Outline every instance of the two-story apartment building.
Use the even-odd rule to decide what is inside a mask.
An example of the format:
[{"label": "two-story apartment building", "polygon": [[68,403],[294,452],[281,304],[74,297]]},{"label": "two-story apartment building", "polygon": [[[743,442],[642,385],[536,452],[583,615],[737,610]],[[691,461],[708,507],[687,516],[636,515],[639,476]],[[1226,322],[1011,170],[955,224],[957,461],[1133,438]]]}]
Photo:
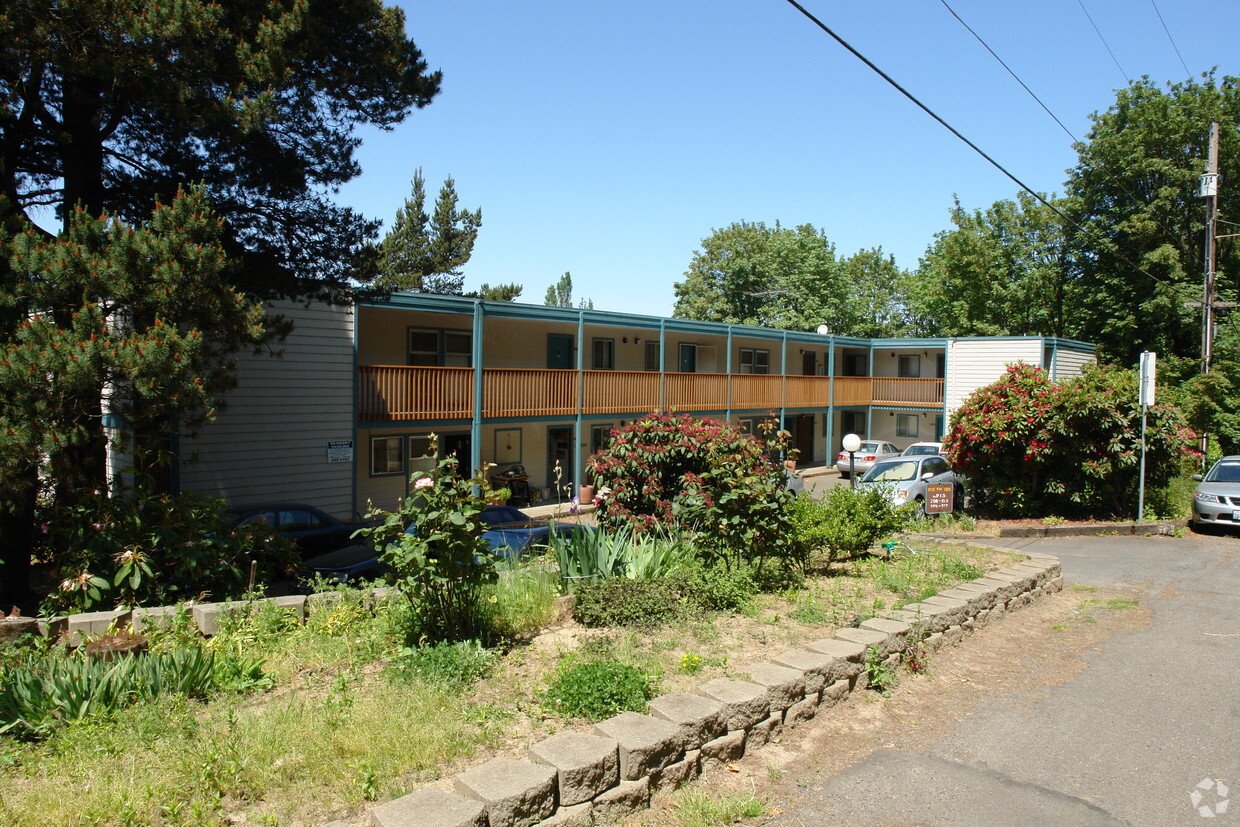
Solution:
[{"label": "two-story apartment building", "polygon": [[972,391],[997,379],[1009,363],[1043,364],[1056,378],[1076,374],[1095,358],[1092,344],[1040,337],[892,339],[876,340],[630,314],[406,293],[349,307],[286,304],[275,307],[297,323],[281,358],[244,356],[238,369],[238,384],[215,422],[177,442],[179,486],[226,497],[236,503],[302,501],[341,515],[365,512],[368,501],[389,508],[406,493],[409,474],[423,466],[431,434],[437,435],[440,453],[455,452],[469,468],[494,462],[497,472],[521,464],[532,487],[552,496],[557,477],[573,492],[584,480],[584,460],[605,442],[611,430],[653,411],[673,411],[730,421],[748,429],[767,415],[780,418],[805,464],[830,464],[845,433],[903,444],[940,438],[950,413]]}]

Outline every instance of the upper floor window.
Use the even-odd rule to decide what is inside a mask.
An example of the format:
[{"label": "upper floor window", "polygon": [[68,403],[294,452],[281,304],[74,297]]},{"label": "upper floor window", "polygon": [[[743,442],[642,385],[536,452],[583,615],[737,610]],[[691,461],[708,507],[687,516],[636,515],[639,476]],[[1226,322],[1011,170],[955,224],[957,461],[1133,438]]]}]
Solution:
[{"label": "upper floor window", "polygon": [[768,374],[770,370],[770,351],[765,349],[740,348],[740,368],[739,373],[746,374]]},{"label": "upper floor window", "polygon": [[408,364],[412,366],[472,367],[472,333],[467,331],[418,328],[410,328],[408,332]]},{"label": "upper floor window", "polygon": [[656,341],[647,340],[645,344],[645,349],[644,370],[657,372],[662,369],[661,362],[661,354],[660,343]]},{"label": "upper floor window", "polygon": [[615,370],[615,340],[611,338],[594,338],[592,344],[592,370]]},{"label": "upper floor window", "polygon": [[921,355],[900,355],[898,358],[898,376],[906,378],[916,378],[921,376]]}]

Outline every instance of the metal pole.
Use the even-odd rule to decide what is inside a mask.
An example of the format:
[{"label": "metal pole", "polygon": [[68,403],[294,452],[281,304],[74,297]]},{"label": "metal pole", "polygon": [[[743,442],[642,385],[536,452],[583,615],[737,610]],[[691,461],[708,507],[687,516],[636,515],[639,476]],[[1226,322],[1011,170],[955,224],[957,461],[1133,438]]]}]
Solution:
[{"label": "metal pole", "polygon": [[855,489],[856,485],[855,464],[855,452],[849,452],[850,472],[850,488]]},{"label": "metal pole", "polygon": [[1145,473],[1146,457],[1146,437],[1147,415],[1148,406],[1143,404],[1142,409],[1141,447],[1140,470],[1139,495],[1137,522],[1141,522],[1144,517]]},{"label": "metal pole", "polygon": [[[1217,208],[1217,189],[1219,126],[1217,122],[1212,122],[1210,126],[1206,175],[1202,179],[1202,195],[1206,200],[1206,232],[1204,254],[1203,327],[1202,334],[1202,374],[1208,374],[1212,363],[1213,315],[1215,268],[1215,224]],[[1207,432],[1200,437],[1200,449],[1202,457],[1202,470],[1206,469],[1209,439]]]}]

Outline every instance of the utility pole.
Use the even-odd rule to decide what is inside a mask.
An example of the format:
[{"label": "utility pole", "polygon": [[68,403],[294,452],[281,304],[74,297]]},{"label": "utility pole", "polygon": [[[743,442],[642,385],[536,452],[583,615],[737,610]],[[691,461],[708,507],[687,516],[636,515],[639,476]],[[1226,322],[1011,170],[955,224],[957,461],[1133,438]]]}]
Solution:
[{"label": "utility pole", "polygon": [[[1212,360],[1212,344],[1214,336],[1214,315],[1215,241],[1218,188],[1218,167],[1219,123],[1211,122],[1208,143],[1207,169],[1201,178],[1200,194],[1206,201],[1206,222],[1205,233],[1202,350],[1202,374],[1209,373]],[[1208,435],[1202,434],[1200,446],[1204,468],[1208,446]]]}]

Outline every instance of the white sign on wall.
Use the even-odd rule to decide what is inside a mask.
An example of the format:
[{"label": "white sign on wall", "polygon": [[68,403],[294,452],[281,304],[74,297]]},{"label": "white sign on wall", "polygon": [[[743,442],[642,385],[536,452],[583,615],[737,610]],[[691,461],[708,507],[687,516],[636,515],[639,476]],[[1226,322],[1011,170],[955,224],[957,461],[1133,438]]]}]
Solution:
[{"label": "white sign on wall", "polygon": [[327,444],[327,463],[339,463],[352,462],[354,458],[354,440],[329,440]]}]

